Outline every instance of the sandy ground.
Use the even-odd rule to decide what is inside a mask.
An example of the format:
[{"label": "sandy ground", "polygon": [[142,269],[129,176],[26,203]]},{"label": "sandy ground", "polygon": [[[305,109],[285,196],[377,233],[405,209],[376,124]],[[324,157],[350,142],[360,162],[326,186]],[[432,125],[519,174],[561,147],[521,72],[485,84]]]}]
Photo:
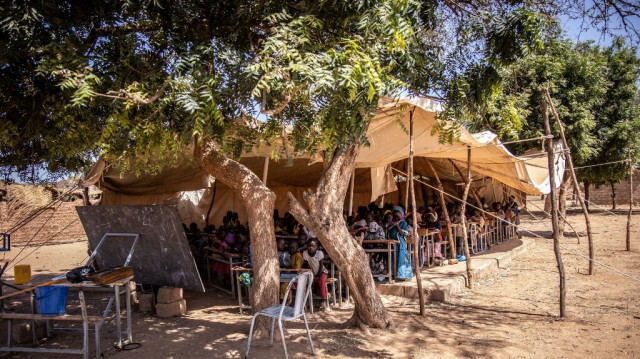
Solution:
[{"label": "sandy ground", "polygon": [[[535,247],[485,280],[477,282],[472,290],[466,290],[448,303],[427,303],[427,317],[419,317],[417,303],[411,300],[388,296],[382,297],[396,324],[393,330],[373,330],[368,337],[356,329],[343,329],[341,325],[351,314],[350,307],[309,315],[317,357],[382,358],[390,357],[405,358],[565,358],[640,357],[640,304],[638,297],[640,282],[598,266],[595,275],[587,276],[587,261],[575,252],[587,254],[587,241],[584,237],[579,245],[574,234],[568,231],[562,252],[567,276],[567,318],[558,318],[558,279],[552,243],[544,239],[536,239]],[[134,313],[134,340],[141,343],[141,347],[133,351],[108,350],[104,355],[115,358],[242,358],[251,316],[238,314],[235,300],[214,290],[203,294],[186,293],[189,311],[185,317],[165,319],[142,313]],[[632,252],[624,251],[626,215],[612,215],[601,212],[592,215],[597,260],[635,277],[640,277],[640,213],[633,216]],[[86,243],[42,246],[22,262],[30,263],[35,273],[62,273],[86,260]],[[295,321],[288,326],[287,346],[290,357],[308,357],[310,351],[303,324]],[[278,358],[284,355],[280,341],[269,349],[268,339],[254,340],[251,351],[251,358]],[[65,333],[54,335],[45,346],[81,346],[81,335]],[[523,215],[522,227],[544,237],[550,236],[550,227]],[[568,218],[580,232],[585,233],[582,214],[571,213]],[[102,348],[107,349],[115,338],[109,334],[102,334]],[[64,358],[62,355],[20,355],[13,357],[36,358]],[[18,299],[8,303],[13,309],[22,305]],[[6,335],[5,325],[0,325],[0,339]],[[30,253],[35,248],[27,248],[24,253]]]}]

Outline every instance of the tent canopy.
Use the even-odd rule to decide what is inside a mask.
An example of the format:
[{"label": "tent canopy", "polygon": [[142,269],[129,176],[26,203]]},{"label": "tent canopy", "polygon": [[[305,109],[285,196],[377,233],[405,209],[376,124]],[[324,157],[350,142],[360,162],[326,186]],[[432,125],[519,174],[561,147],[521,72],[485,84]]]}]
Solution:
[{"label": "tent canopy", "polygon": [[[384,97],[379,103],[377,114],[371,121],[367,134],[370,146],[362,148],[356,162],[355,180],[356,186],[354,204],[370,202],[382,195],[398,190],[393,169],[406,172],[406,163],[409,153],[409,136],[407,132],[411,110],[414,117],[414,139],[415,173],[430,178],[435,177],[427,162],[431,162],[443,182],[461,182],[461,178],[452,164],[452,160],[465,173],[467,166],[467,151],[471,149],[471,168],[474,181],[485,183],[489,180],[494,188],[497,181],[514,190],[529,194],[547,194],[550,190],[546,154],[521,157],[514,156],[500,143],[496,135],[488,131],[472,134],[461,127],[459,137],[451,143],[439,143],[437,134],[432,134],[432,130],[438,122],[436,117],[441,108],[441,103],[430,98],[408,98],[396,101]],[[119,170],[111,169],[101,157],[84,181],[84,186],[97,185],[103,192],[102,204],[131,204],[174,203],[189,202],[188,206],[201,208],[195,212],[206,213],[208,205],[199,202],[210,203],[213,193],[210,183],[210,176],[191,161],[181,161],[178,167],[166,168],[156,175],[144,175],[137,177],[133,174],[127,173],[122,176]],[[286,191],[292,192],[299,199],[304,190],[315,187],[321,175],[322,164],[317,157],[304,156],[293,159],[291,166],[288,160],[269,159],[267,184],[277,195],[276,209],[287,210]],[[228,210],[244,212],[239,200],[228,187],[218,183],[212,218],[219,217]],[[239,161],[259,176],[263,175],[265,159],[272,153],[270,148],[262,147],[244,155]],[[556,173],[564,173],[564,158],[561,151],[557,151],[556,162]],[[181,192],[197,190],[200,195],[180,196]],[[561,185],[558,177],[555,187]]]}]

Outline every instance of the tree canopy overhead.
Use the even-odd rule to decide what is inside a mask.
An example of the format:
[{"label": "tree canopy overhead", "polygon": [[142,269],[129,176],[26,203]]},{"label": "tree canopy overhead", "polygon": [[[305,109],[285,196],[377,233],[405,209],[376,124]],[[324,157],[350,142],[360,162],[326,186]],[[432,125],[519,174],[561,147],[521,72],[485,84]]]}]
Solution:
[{"label": "tree canopy overhead", "polygon": [[291,142],[282,150],[285,155],[361,140],[380,95],[393,96],[408,93],[425,93],[444,88],[451,70],[462,67],[472,49],[479,51],[476,57],[501,66],[537,46],[538,12],[545,8],[515,1],[494,2],[340,1],[301,2],[191,1],[65,1],[60,2],[14,1],[1,4],[2,55],[0,73],[7,81],[0,94],[0,114],[5,120],[0,127],[0,165],[9,172],[33,173],[32,168],[45,167],[50,172],[84,170],[100,153],[129,166],[128,158],[136,159],[132,166],[149,171],[155,170],[144,165],[150,157],[162,157],[170,166],[178,150],[195,139],[214,138],[224,152],[236,156],[262,139],[281,138],[284,128],[292,128]]}]

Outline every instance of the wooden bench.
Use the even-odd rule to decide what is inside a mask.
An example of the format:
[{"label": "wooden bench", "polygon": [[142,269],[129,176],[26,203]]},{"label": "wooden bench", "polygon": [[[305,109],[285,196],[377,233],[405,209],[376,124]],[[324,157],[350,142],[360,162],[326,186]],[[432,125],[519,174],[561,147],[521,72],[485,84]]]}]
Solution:
[{"label": "wooden bench", "polygon": [[[89,358],[89,323],[94,323],[95,339],[95,348],[96,358],[100,358],[100,327],[101,321],[109,318],[104,316],[88,316],[84,294],[81,290],[78,294],[80,300],[82,313],[79,315],[70,315],[66,314],[60,315],[50,316],[34,313],[0,313],[0,319],[5,319],[8,323],[7,347],[0,347],[0,351],[15,352],[48,353],[75,354],[79,354],[83,355],[85,359]],[[25,347],[18,347],[12,346],[12,328],[13,320],[36,320],[77,321],[83,322],[83,349],[78,349],[41,348]],[[33,325],[32,329],[35,333],[35,328]],[[49,328],[47,323],[47,333]]]}]

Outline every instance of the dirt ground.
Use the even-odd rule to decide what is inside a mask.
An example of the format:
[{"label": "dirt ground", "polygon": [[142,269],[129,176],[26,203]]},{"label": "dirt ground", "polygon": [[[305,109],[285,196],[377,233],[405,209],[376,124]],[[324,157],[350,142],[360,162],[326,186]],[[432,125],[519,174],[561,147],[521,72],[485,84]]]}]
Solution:
[{"label": "dirt ground", "polygon": [[[580,245],[569,228],[563,243],[562,254],[567,275],[567,318],[558,318],[558,278],[552,244],[549,240],[538,239],[531,250],[498,270],[496,274],[476,283],[473,289],[464,291],[448,303],[427,303],[427,317],[419,317],[417,303],[412,300],[387,296],[382,298],[396,323],[393,330],[373,330],[368,337],[357,329],[343,329],[341,324],[350,317],[352,308],[347,307],[329,312],[317,312],[309,316],[317,357],[374,358],[565,358],[640,357],[640,282],[597,265],[595,276],[587,276],[588,261],[574,252],[587,253],[587,243],[582,215],[572,211],[568,217],[583,237]],[[133,337],[142,347],[133,351],[106,351],[105,356],[116,358],[238,358],[243,356],[251,316],[238,314],[236,301],[225,294],[209,291],[205,293],[186,293],[189,312],[185,317],[165,319],[142,313],[134,313]],[[632,252],[624,252],[626,216],[599,212],[592,215],[597,260],[636,278],[640,278],[640,213],[633,215]],[[60,274],[86,260],[86,243],[70,243],[44,246],[34,252],[22,263],[30,263],[34,272]],[[303,323],[295,322],[288,325],[287,347],[290,357],[306,357],[311,354]],[[280,341],[269,349],[268,339],[254,340],[250,354],[251,358],[280,358],[284,355]],[[81,346],[81,335],[65,333],[54,335],[45,346]],[[521,227],[548,238],[551,232],[549,222],[543,224],[524,214]],[[114,340],[111,334],[102,334],[102,348],[107,349]],[[13,357],[34,358],[64,358],[62,355],[20,355]],[[17,299],[8,303],[12,308],[22,305]],[[0,325],[0,341],[6,333],[5,325]],[[34,251],[28,247],[24,253]],[[524,236],[533,236],[523,231]]]}]

